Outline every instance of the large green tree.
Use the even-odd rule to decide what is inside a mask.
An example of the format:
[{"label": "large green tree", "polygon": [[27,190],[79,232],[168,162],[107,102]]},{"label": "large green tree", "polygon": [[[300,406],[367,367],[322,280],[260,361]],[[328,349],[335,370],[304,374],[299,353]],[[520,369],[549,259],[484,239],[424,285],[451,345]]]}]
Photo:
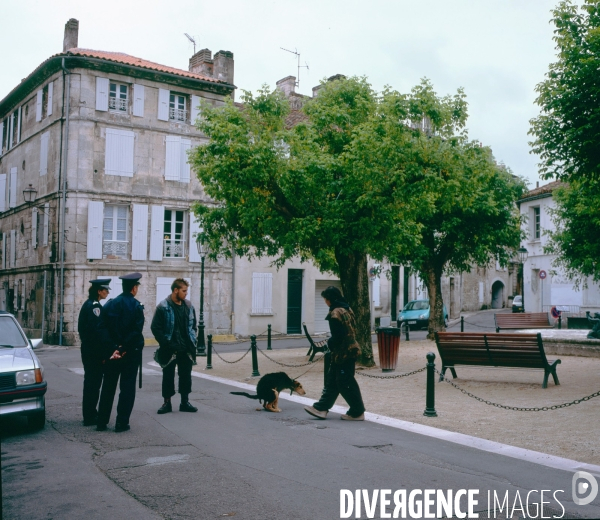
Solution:
[{"label": "large green tree", "polygon": [[540,108],[540,115],[531,121],[532,151],[540,156],[540,173],[545,178],[556,178],[570,184],[555,191],[558,207],[553,216],[558,230],[552,234],[547,251],[558,254],[556,265],[561,267],[574,279],[586,274],[600,280],[599,244],[600,228],[600,75],[600,4],[597,0],[586,0],[580,5],[567,1],[561,2],[553,12],[553,18],[557,57],[557,61],[550,65],[545,80],[536,87],[538,95],[536,102]]},{"label": "large green tree", "polygon": [[[413,220],[412,231],[418,233],[415,246],[394,257],[390,250],[388,257],[395,262],[409,265],[420,274],[427,286],[431,305],[431,316],[429,322],[429,336],[433,337],[433,332],[444,328],[441,276],[448,271],[469,271],[472,265],[486,266],[497,260],[505,266],[521,240],[520,218],[515,203],[525,190],[524,182],[496,163],[489,148],[468,140],[466,133],[467,105],[461,90],[454,96],[439,97],[426,79],[407,96],[391,91],[385,91],[379,118],[372,121],[370,127],[365,126],[353,144],[358,168],[374,160],[382,171],[402,171],[402,189],[407,200],[412,200],[415,207],[409,214]],[[397,120],[409,121],[408,126],[397,124]],[[399,230],[404,223],[399,219]]]}]

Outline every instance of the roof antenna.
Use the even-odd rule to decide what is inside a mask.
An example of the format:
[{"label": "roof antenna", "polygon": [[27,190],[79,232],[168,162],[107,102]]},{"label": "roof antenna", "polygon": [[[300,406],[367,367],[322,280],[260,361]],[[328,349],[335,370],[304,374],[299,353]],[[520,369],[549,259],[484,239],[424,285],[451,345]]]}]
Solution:
[{"label": "roof antenna", "polygon": [[195,39],[191,37],[188,33],[184,33],[184,34],[193,45],[194,47],[194,54],[196,54],[196,43]]},{"label": "roof antenna", "polygon": [[309,67],[307,63],[305,61],[305,65],[301,66],[300,63],[300,53],[297,52],[297,48],[293,51],[280,47],[280,49],[285,51],[296,55],[297,57],[298,63],[297,68],[298,66],[297,80],[295,83],[296,86],[299,87],[300,81],[300,70],[301,68],[305,68],[309,71]]}]

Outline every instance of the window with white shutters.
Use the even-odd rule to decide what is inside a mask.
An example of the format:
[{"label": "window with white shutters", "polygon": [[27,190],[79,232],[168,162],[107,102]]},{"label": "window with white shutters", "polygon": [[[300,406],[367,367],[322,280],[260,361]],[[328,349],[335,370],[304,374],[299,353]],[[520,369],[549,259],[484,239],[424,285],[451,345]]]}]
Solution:
[{"label": "window with white shutters", "polygon": [[131,256],[132,260],[147,260],[148,230],[148,205],[134,204],[133,209],[132,236],[132,251]]},{"label": "window with white shutters", "polygon": [[165,206],[152,206],[151,215],[150,247],[150,252],[149,259],[152,261],[161,261],[163,258],[163,242],[164,214]]},{"label": "window with white shutters", "polygon": [[106,175],[114,175],[132,177],[134,169],[134,148],[135,134],[131,131],[107,128],[106,133],[105,170]]},{"label": "window with white shutters", "polygon": [[180,94],[170,92],[169,97],[169,120],[177,122],[185,122],[187,119],[187,112],[186,108],[187,102],[187,96]]},{"label": "window with white shutters", "polygon": [[122,205],[107,205],[104,205],[103,234],[102,253],[103,258],[127,258],[128,241],[127,236],[129,207]]},{"label": "window with white shutters", "polygon": [[195,125],[197,120],[200,115],[200,97],[192,94],[190,102],[190,124]]},{"label": "window with white shutters", "polygon": [[158,109],[157,118],[158,120],[167,121],[169,120],[169,105],[170,91],[165,89],[159,89],[158,104]]},{"label": "window with white shutters", "polygon": [[49,136],[49,132],[44,132],[46,133],[41,134],[40,141],[40,176],[46,175],[48,171],[48,156]]},{"label": "window with white shutters", "polygon": [[108,111],[108,100],[109,86],[109,82],[108,78],[96,77],[96,110],[103,111]]},{"label": "window with white shutters", "polygon": [[109,91],[108,106],[109,110],[119,113],[127,113],[128,107],[128,86],[122,83],[110,82],[109,85]]},{"label": "window with white shutters", "polygon": [[48,116],[52,115],[53,111],[53,82],[50,82],[47,87],[47,116]]},{"label": "window with white shutters", "polygon": [[193,212],[190,212],[190,219],[189,246],[189,262],[201,262],[200,254],[198,252],[196,243],[197,241],[197,235],[201,232],[201,228],[196,216]]},{"label": "window with white shutters", "polygon": [[7,184],[8,174],[0,174],[0,212],[5,212],[8,206],[7,203]]},{"label": "window with white shutters", "polygon": [[36,122],[42,121],[43,94],[43,90],[41,89],[37,91],[36,98]]},{"label": "window with white shutters", "polygon": [[186,253],[185,249],[186,241],[186,229],[187,211],[183,210],[169,209],[165,209],[164,213],[163,232],[164,241],[163,244],[163,258],[184,258]]},{"label": "window with white shutters", "polygon": [[190,182],[190,175],[191,169],[188,160],[188,152],[191,148],[191,140],[182,138],[178,136],[166,136],[165,141],[166,148],[165,167],[165,179],[188,183]]},{"label": "window with white shutters", "polygon": [[103,225],[104,203],[100,201],[89,201],[88,206],[87,254],[87,259],[102,259]]},{"label": "window with white shutters", "polygon": [[17,195],[17,167],[12,167],[10,171],[9,183],[8,204],[10,208],[16,207]]},{"label": "window with white shutters", "polygon": [[254,272],[252,276],[252,314],[273,314],[272,305],[272,273],[260,273]]},{"label": "window with white shutters", "polygon": [[144,85],[134,84],[133,87],[133,115],[139,117],[144,117]]}]

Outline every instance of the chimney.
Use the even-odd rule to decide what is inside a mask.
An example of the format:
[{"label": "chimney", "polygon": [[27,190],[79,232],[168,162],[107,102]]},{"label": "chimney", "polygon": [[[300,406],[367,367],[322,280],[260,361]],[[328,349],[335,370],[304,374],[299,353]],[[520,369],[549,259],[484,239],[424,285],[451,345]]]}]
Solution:
[{"label": "chimney", "polygon": [[213,69],[214,63],[212,59],[212,52],[208,49],[202,49],[196,53],[190,58],[189,63],[189,71],[194,73],[206,75],[213,78]]},{"label": "chimney", "polygon": [[539,188],[539,181],[536,181],[536,188]]},{"label": "chimney", "polygon": [[78,48],[78,33],[79,23],[77,19],[71,18],[65,25],[63,45],[63,52],[65,52],[72,48]]},{"label": "chimney", "polygon": [[291,93],[295,93],[296,77],[292,76],[288,76],[276,82],[276,87],[282,91],[287,98]]},{"label": "chimney", "polygon": [[213,78],[223,81],[233,85],[234,83],[234,57],[233,52],[221,50],[214,55],[214,69]]},{"label": "chimney", "polygon": [[318,96],[319,90],[324,86],[321,84],[314,87],[313,86],[312,93],[312,97],[315,98]]}]

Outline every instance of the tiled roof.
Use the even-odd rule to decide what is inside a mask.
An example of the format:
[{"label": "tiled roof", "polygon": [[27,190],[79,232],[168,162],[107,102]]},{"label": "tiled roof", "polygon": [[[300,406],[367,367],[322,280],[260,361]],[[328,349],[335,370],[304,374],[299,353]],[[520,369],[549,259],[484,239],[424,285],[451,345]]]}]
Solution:
[{"label": "tiled roof", "polygon": [[292,128],[302,122],[308,121],[308,118],[305,113],[300,110],[290,110],[285,122],[286,129]]},{"label": "tiled roof", "polygon": [[205,81],[222,84],[227,84],[226,82],[204,75],[195,73],[180,69],[159,64],[146,60],[123,53],[115,52],[100,51],[81,48],[72,48],[63,53],[59,54],[58,56],[66,54],[71,55],[101,59],[156,71],[163,72]]},{"label": "tiled roof", "polygon": [[567,186],[567,184],[561,181],[554,181],[542,186],[541,186],[529,191],[525,194],[521,200],[525,199],[534,198],[538,197],[545,194],[551,194],[553,190],[559,188]]}]

